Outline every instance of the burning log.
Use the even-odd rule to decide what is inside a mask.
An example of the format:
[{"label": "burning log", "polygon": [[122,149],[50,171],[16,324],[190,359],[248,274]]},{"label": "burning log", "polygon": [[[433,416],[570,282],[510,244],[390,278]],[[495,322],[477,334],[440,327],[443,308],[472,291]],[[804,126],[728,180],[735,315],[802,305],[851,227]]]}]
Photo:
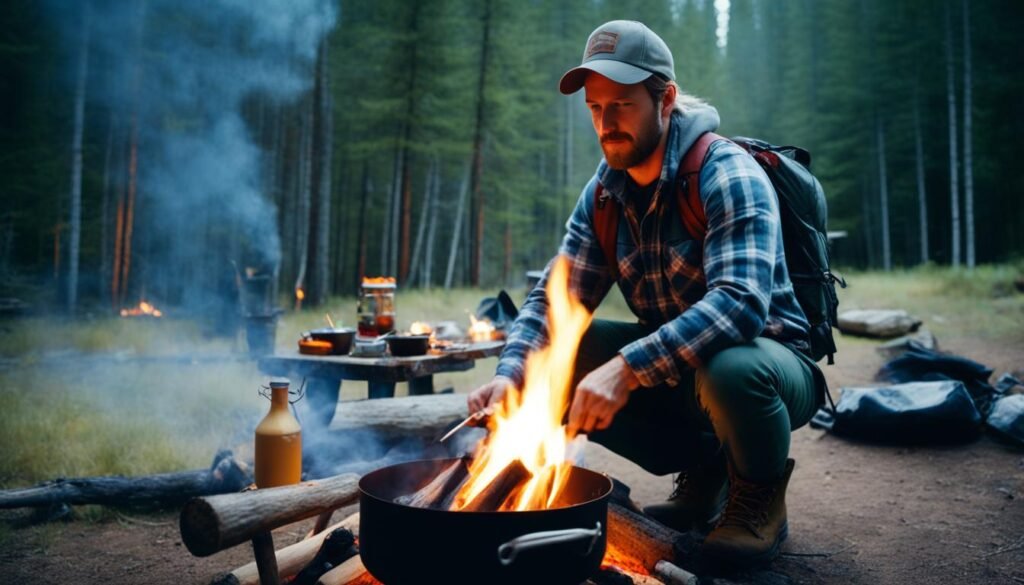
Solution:
[{"label": "burning log", "polygon": [[464,511],[478,512],[483,511],[497,511],[506,500],[517,491],[521,486],[532,478],[532,473],[517,459],[507,466],[474,498],[461,508]]},{"label": "burning log", "polygon": [[[279,576],[283,579],[290,577],[296,574],[312,560],[328,535],[339,529],[345,529],[358,537],[359,521],[359,516],[357,512],[314,536],[276,551],[276,558]],[[210,585],[261,585],[256,562],[251,562],[228,573],[215,578]]]},{"label": "burning log", "polygon": [[350,504],[358,498],[358,475],[346,474],[290,486],[275,487],[233,494],[194,498],[185,504],[180,517],[180,530],[183,542],[194,556],[207,556],[249,540],[255,536],[281,526]]},{"label": "burning log", "polygon": [[359,555],[356,555],[330,571],[321,576],[316,585],[367,585],[376,584],[377,582],[367,571]]},{"label": "burning log", "polygon": [[327,535],[320,549],[311,561],[290,581],[290,585],[314,585],[322,575],[341,565],[347,560],[359,554],[358,548],[355,537],[352,532],[344,528],[338,528]]},{"label": "burning log", "polygon": [[226,450],[217,453],[209,469],[134,477],[96,477],[61,479],[43,483],[33,487],[0,491],[0,509],[24,507],[41,507],[68,504],[72,505],[93,504],[128,506],[177,505],[192,497],[240,491],[252,481],[248,468],[244,463],[234,459],[231,452]]},{"label": "burning log", "polygon": [[395,502],[401,504],[415,507],[448,510],[459,490],[468,477],[468,465],[465,459],[460,459],[439,474],[426,485],[414,493],[396,498]]}]

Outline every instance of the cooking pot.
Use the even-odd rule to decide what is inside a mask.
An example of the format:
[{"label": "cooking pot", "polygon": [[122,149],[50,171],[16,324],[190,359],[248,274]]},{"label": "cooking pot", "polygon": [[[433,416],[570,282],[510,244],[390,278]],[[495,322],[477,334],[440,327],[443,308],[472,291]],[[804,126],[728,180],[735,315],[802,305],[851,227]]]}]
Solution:
[{"label": "cooking pot", "polygon": [[326,341],[331,343],[332,348],[330,352],[331,355],[347,355],[350,351],[352,342],[355,335],[355,330],[351,328],[321,328],[311,330],[303,333],[301,337],[321,341]]},{"label": "cooking pot", "polygon": [[393,335],[383,337],[387,343],[392,356],[401,357],[423,355],[428,351],[430,335]]},{"label": "cooking pot", "polygon": [[481,584],[579,585],[598,570],[605,553],[607,538],[607,507],[612,485],[609,478],[596,472],[577,467],[572,467],[567,483],[554,507],[546,510],[491,512],[468,512],[426,509],[395,503],[395,498],[415,492],[457,459],[403,462],[373,471],[360,479],[360,554],[368,572],[385,585],[399,585],[428,583]]}]

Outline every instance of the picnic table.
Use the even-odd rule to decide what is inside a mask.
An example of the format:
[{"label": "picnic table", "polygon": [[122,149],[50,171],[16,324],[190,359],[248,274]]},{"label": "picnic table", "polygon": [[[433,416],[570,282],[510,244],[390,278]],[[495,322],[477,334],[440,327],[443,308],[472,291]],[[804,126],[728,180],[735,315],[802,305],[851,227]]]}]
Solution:
[{"label": "picnic table", "polygon": [[408,382],[410,395],[432,394],[434,390],[433,377],[435,373],[466,371],[473,368],[476,360],[499,355],[504,346],[504,340],[454,345],[451,349],[434,350],[423,356],[400,357],[384,356],[380,357],[322,356],[300,354],[296,351],[262,357],[258,363],[260,372],[267,375],[287,377],[294,381],[305,380],[305,410],[314,426],[326,427],[334,417],[342,380],[360,380],[368,382],[368,398],[393,398],[396,382]]}]

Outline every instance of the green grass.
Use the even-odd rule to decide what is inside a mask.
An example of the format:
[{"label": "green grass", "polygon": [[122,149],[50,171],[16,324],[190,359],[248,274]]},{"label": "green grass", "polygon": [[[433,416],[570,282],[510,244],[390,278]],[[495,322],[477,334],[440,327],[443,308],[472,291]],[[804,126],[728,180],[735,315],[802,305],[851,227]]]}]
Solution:
[{"label": "green grass", "polygon": [[[204,339],[197,325],[181,320],[102,319],[72,322],[54,318],[35,318],[0,323],[0,478],[0,487],[23,486],[51,478],[111,474],[141,474],[207,467],[216,449],[250,445],[253,429],[266,411],[267,405],[256,391],[265,380],[250,360],[198,363],[109,359],[110,352],[131,352],[131,357],[241,353],[244,343]],[[938,337],[965,336],[1024,346],[1024,295],[1014,292],[1012,282],[1021,272],[1018,266],[995,266],[968,272],[929,267],[899,272],[845,272],[850,288],[840,291],[841,308],[902,308],[923,319]],[[494,295],[496,290],[399,291],[397,303],[398,327],[405,328],[414,320],[454,320],[464,327],[481,298]],[[277,348],[292,349],[302,330],[322,326],[325,309],[341,324],[354,325],[357,299],[337,296],[322,309],[287,313],[279,323]],[[481,360],[473,371],[435,376],[435,386],[465,392],[491,378],[496,360]],[[622,298],[614,289],[597,314],[608,319],[632,319]],[[343,398],[365,397],[365,384],[345,382]],[[520,304],[526,291],[516,289],[511,296]],[[876,343],[846,337],[842,343]]]},{"label": "green grass", "polygon": [[890,272],[843,272],[850,287],[839,290],[840,312],[851,309],[903,309],[919,319],[940,339],[947,337],[968,336],[986,340],[1024,341],[1024,295],[1015,291],[1013,281],[1024,274],[1020,266],[1002,265],[998,266],[982,266],[970,271],[929,266]]}]

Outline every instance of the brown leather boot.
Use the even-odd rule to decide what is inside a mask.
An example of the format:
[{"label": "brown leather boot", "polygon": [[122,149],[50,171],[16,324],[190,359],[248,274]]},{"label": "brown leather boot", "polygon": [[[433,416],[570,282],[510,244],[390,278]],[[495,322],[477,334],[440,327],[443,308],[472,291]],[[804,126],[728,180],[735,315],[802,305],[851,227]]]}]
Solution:
[{"label": "brown leather boot", "polygon": [[645,513],[663,524],[684,532],[695,528],[705,531],[713,525],[725,506],[727,493],[728,477],[724,459],[720,462],[709,466],[692,468],[679,474],[675,480],[676,486],[667,501],[643,508]]},{"label": "brown leather boot", "polygon": [[738,478],[730,467],[729,501],[717,525],[705,540],[701,548],[702,554],[715,560],[749,565],[772,561],[778,554],[780,545],[788,535],[787,515],[785,500],[785,492],[794,467],[794,459],[787,459],[783,475],[771,484],[757,484]]}]

